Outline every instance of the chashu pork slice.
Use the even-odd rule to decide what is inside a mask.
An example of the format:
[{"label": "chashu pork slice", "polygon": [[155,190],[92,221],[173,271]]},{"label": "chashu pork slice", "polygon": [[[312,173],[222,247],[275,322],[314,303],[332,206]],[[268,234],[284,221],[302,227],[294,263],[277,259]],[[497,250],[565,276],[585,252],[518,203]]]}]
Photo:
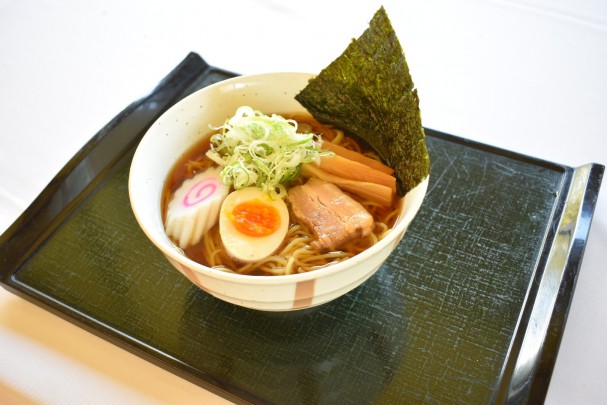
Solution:
[{"label": "chashu pork slice", "polygon": [[288,199],[290,203],[292,213],[295,219],[309,228],[317,238],[310,244],[312,248],[322,251],[329,251],[338,249],[350,240],[367,236],[372,231],[374,224],[373,218],[363,206],[333,184],[316,178],[311,178],[304,184],[291,188],[288,192]]}]

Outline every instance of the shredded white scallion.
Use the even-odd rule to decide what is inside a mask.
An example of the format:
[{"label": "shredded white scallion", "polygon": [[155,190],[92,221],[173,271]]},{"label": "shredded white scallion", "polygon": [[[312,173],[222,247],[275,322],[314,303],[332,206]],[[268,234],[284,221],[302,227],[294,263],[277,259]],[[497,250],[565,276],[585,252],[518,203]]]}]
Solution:
[{"label": "shredded white scallion", "polygon": [[274,114],[269,116],[248,106],[243,106],[238,108],[234,116],[230,118],[220,127],[215,129],[222,131],[211,137],[211,144],[207,156],[222,167],[221,175],[223,183],[238,189],[255,185],[275,199],[286,197],[286,190],[283,184],[298,175],[301,164],[312,162],[320,156],[334,153],[320,150],[321,139],[319,135],[308,133],[297,133],[297,121]]}]

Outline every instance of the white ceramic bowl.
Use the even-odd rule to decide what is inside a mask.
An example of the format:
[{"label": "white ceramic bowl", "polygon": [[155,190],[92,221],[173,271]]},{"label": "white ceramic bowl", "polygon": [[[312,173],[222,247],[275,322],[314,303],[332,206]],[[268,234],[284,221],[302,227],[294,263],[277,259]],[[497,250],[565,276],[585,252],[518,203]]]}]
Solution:
[{"label": "white ceramic bowl", "polygon": [[309,273],[281,276],[261,276],[241,275],[224,272],[201,265],[185,257],[165,234],[161,214],[161,195],[165,178],[175,162],[188,148],[210,132],[209,125],[220,126],[239,106],[247,105],[267,113],[286,113],[306,110],[293,98],[304,87],[313,75],[298,73],[268,73],[238,77],[223,81],[202,89],[183,99],[163,114],[151,127],[140,142],[131,164],[129,182],[129,194],[133,211],[141,227],[149,239],[159,248],[173,266],[200,288],[218,298],[234,304],[259,310],[276,311],[287,311],[311,307],[328,302],[354,289],[375,273],[380,266],[399,242],[422,204],[428,184],[427,179],[401,199],[404,208],[391,233],[371,248],[348,260]]}]

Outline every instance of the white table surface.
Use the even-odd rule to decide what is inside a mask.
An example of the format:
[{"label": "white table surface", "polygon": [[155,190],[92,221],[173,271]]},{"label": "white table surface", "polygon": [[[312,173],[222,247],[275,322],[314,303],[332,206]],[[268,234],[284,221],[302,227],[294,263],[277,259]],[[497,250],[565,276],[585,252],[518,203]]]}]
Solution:
[{"label": "white table surface", "polygon": [[[102,126],[131,102],[147,94],[190,50],[199,53],[212,65],[244,74],[276,70],[318,72],[344,50],[351,38],[359,36],[378,7],[384,4],[402,43],[420,96],[425,126],[573,167],[591,162],[607,164],[607,2],[600,0],[525,0],[323,1],[233,0],[213,1],[67,1],[0,0],[0,233],[20,215],[60,169]],[[80,404],[153,403],[223,403],[218,397],[147,362],[51,314],[0,288],[0,403]],[[599,198],[578,282],[546,402],[550,404],[607,404],[607,271],[607,190],[603,190]]]}]

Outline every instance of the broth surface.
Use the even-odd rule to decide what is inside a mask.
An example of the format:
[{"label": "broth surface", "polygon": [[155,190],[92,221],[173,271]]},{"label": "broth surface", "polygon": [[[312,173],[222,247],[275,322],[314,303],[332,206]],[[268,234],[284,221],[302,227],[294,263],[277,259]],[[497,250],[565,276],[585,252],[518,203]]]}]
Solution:
[{"label": "broth surface", "polygon": [[[346,192],[350,196],[361,204],[373,217],[375,221],[373,231],[369,236],[350,242],[340,250],[328,252],[319,252],[312,249],[308,244],[315,236],[305,227],[294,220],[289,203],[289,231],[281,246],[272,256],[255,263],[241,263],[229,256],[222,244],[218,224],[205,234],[200,242],[183,249],[185,255],[198,263],[225,271],[256,275],[280,275],[311,271],[339,261],[345,260],[365,250],[383,238],[393,225],[398,215],[395,205],[383,207]],[[166,180],[162,196],[162,216],[165,223],[167,207],[174,193],[185,180],[210,167],[217,165],[205,155],[210,146],[210,136],[218,131],[211,131],[204,140],[193,145],[175,164]],[[298,132],[311,132],[322,135],[323,142],[332,142],[378,160],[377,154],[366,145],[340,130],[319,123],[310,116],[281,114],[285,118],[294,119],[298,124]],[[306,179],[300,175],[287,186],[287,188],[303,183]]]}]

